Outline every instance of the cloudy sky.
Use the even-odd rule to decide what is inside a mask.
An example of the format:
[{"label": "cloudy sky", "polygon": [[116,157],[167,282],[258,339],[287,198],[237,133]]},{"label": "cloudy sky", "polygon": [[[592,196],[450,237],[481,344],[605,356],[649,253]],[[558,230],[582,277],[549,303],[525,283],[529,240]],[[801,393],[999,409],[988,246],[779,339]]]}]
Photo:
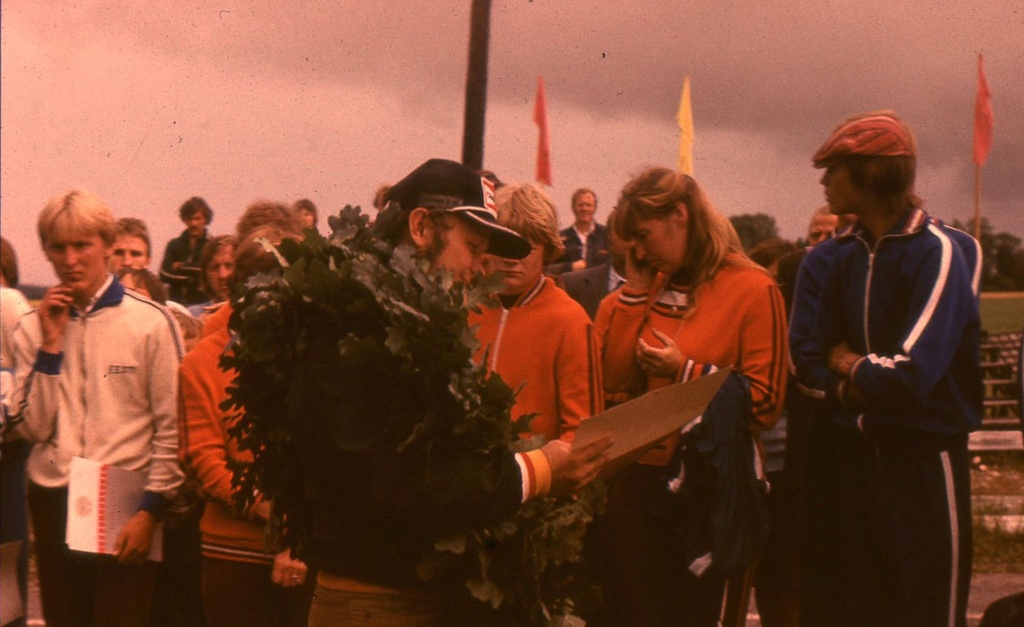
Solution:
[{"label": "cloudy sky", "polygon": [[[332,214],[346,203],[368,206],[379,183],[393,182],[430,156],[460,159],[471,0],[404,0],[386,3],[344,0],[238,0],[179,2],[3,0],[0,208],[3,235],[17,247],[25,283],[48,283],[53,279],[34,234],[35,218],[47,199],[74,186],[87,186],[106,200],[117,214],[143,217],[152,231],[155,270],[167,240],[181,231],[176,208],[191,195],[203,195],[214,209],[213,233],[229,232],[245,206],[255,199],[293,200],[306,195]],[[554,183],[550,191],[567,225],[569,194],[580,185],[596,189],[602,220],[628,177],[647,165],[675,165],[679,146],[675,116],[684,75],[691,76],[695,130],[695,176],[726,215],[762,212],[774,215],[785,238],[802,236],[809,213],[824,201],[809,157],[843,116],[868,109],[894,108],[917,130],[920,150],[918,188],[931,212],[946,220],[973,215],[974,168],[970,158],[978,52],[984,53],[996,120],[993,149],[983,170],[982,208],[996,228],[1024,236],[1024,9],[1020,0],[963,1],[718,0],[702,3],[673,0],[493,0],[485,164],[509,182],[532,179],[538,138],[531,114],[538,75],[544,77],[548,99]]]}]

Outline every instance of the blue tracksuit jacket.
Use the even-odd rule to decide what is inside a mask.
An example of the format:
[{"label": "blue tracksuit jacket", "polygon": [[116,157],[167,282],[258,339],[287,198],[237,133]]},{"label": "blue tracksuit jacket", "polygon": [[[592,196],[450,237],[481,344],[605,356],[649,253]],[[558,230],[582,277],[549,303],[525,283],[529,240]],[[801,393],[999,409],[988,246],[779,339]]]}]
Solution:
[{"label": "blue tracksuit jacket", "polygon": [[[942,435],[959,435],[976,429],[980,421],[983,394],[979,358],[980,321],[975,290],[977,259],[964,259],[968,246],[920,208],[907,211],[889,232],[872,245],[859,224],[811,251],[800,269],[791,325],[791,353],[797,380],[805,390],[826,397],[834,421],[851,427],[859,420],[864,432],[913,431]],[[854,351],[866,356],[854,366],[850,377],[867,398],[865,407],[847,408],[839,401],[837,391],[841,378],[827,370],[827,351],[839,341],[846,341]],[[801,282],[820,290],[820,303],[800,303]]]}]

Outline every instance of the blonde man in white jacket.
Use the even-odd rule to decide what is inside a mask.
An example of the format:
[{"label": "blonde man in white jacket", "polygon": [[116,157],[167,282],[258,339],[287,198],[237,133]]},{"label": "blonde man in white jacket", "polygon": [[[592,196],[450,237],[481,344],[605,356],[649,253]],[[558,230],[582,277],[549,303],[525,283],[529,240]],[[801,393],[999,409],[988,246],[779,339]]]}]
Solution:
[{"label": "blonde man in white jacket", "polygon": [[[24,316],[15,332],[16,368],[12,425],[33,444],[28,463],[29,504],[32,515],[44,617],[48,625],[123,625],[148,623],[155,569],[147,560],[156,525],[175,496],[184,478],[177,460],[179,438],[176,423],[178,369],[183,350],[175,322],[164,308],[123,288],[107,268],[117,227],[108,207],[91,192],[76,190],[54,197],[40,213],[38,227],[42,248],[60,282],[46,291],[37,309]],[[65,543],[70,460],[75,456],[143,473],[147,481],[136,512],[116,534],[115,556],[70,552]]]}]

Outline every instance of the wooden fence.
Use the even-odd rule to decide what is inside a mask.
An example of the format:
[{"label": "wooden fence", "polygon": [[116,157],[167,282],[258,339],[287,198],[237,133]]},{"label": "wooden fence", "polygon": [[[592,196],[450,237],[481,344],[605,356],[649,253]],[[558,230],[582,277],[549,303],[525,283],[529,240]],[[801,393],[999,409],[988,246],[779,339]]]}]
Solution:
[{"label": "wooden fence", "polygon": [[1022,422],[1020,397],[1021,391],[1021,333],[1006,333],[986,336],[981,343],[981,362],[985,394],[982,428],[971,436],[971,450],[1019,450],[1024,448],[1024,426]]}]

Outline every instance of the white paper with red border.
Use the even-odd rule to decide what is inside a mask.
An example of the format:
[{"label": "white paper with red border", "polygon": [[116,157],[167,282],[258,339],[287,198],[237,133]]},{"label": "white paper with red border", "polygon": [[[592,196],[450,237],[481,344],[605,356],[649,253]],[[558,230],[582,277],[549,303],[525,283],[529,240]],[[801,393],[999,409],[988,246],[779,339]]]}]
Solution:
[{"label": "white paper with red border", "polygon": [[[121,529],[139,510],[146,482],[146,474],[74,456],[70,465],[66,542],[71,550],[103,554],[116,554],[114,544]],[[154,525],[149,561],[162,561],[163,522]]]}]

